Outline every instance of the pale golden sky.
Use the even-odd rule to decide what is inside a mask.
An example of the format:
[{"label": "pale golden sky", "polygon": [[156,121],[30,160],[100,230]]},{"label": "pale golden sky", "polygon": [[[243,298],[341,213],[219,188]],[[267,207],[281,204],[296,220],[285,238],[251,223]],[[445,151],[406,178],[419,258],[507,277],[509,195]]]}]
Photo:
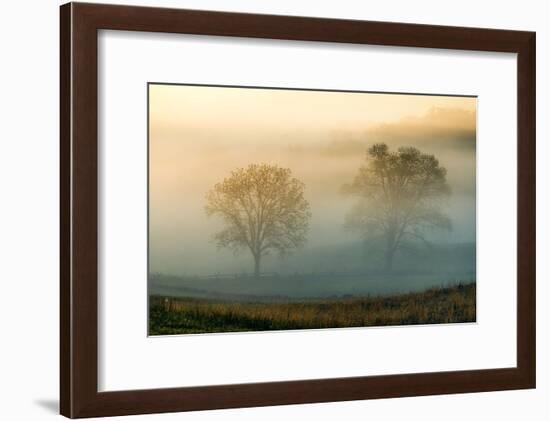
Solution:
[{"label": "pale golden sky", "polygon": [[[435,108],[456,108],[474,113],[476,109],[476,99],[469,97],[453,97],[418,95],[365,94],[337,92],[262,89],[222,88],[218,87],[163,85],[150,85],[150,121],[154,130],[166,131],[177,130],[183,125],[189,128],[202,128],[230,130],[265,131],[280,128],[301,130],[306,129],[351,129],[364,128],[382,123],[397,122],[405,118],[422,116]],[[464,124],[457,119],[456,123]]]},{"label": "pale golden sky", "polygon": [[354,241],[342,228],[343,220],[351,205],[350,198],[341,197],[340,186],[351,181],[364,160],[366,150],[372,143],[384,141],[392,148],[410,145],[436,155],[449,172],[449,183],[455,192],[450,212],[458,227],[456,241],[475,239],[475,162],[476,98],[457,97],[231,88],[176,85],[149,85],[150,135],[149,139],[150,201],[150,246],[152,270],[198,272],[212,270],[211,264],[220,265],[217,269],[223,272],[225,264],[249,266],[248,255],[236,258],[230,252],[218,251],[210,239],[219,227],[218,221],[207,218],[204,212],[204,197],[209,189],[236,168],[263,162],[291,168],[293,175],[306,183],[306,197],[312,206],[312,216],[309,247]]}]

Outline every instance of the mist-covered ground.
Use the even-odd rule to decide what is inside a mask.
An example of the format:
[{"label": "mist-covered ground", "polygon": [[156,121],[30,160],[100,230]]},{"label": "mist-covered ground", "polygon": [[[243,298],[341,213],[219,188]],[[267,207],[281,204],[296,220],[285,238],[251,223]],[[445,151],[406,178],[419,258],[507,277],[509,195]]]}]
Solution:
[{"label": "mist-covered ground", "polygon": [[[385,294],[402,293],[452,285],[462,282],[475,282],[475,247],[473,243],[413,246],[397,255],[394,269],[389,273],[382,270],[380,262],[381,257],[375,246],[362,243],[354,243],[335,247],[319,247],[285,259],[273,259],[258,280],[249,272],[215,272],[210,275],[176,275],[153,273],[149,276],[149,295],[211,298],[235,301],[281,301]],[[278,260],[280,268],[276,266]]]}]

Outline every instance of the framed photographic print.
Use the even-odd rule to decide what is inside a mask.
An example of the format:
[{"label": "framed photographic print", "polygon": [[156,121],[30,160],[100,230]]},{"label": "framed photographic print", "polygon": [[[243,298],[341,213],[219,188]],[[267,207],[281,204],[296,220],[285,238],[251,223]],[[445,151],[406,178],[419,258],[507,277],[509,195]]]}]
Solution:
[{"label": "framed photographic print", "polygon": [[530,388],[535,387],[535,34],[531,32],[74,3],[61,6],[61,413],[71,418]]}]

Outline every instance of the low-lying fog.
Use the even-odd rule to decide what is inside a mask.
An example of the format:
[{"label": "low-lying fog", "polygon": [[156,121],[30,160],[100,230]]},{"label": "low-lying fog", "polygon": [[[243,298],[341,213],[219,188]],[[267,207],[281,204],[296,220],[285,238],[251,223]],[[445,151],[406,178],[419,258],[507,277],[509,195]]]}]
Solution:
[{"label": "low-lying fog", "polygon": [[215,217],[208,218],[204,210],[206,192],[236,169],[254,163],[268,163],[292,169],[292,175],[306,184],[305,197],[309,202],[312,214],[307,243],[284,260],[273,254],[262,259],[262,271],[284,275],[318,272],[355,272],[376,271],[380,266],[381,254],[376,242],[344,228],[345,218],[356,199],[341,194],[342,185],[350,183],[365,160],[367,148],[374,143],[385,142],[392,150],[400,146],[413,146],[425,153],[433,154],[448,171],[447,177],[452,193],[444,208],[453,225],[452,231],[426,233],[431,245],[413,244],[395,257],[395,273],[409,270],[416,273],[441,273],[441,284],[458,279],[475,280],[476,197],[475,153],[476,133],[476,98],[470,98],[264,90],[150,85],[150,189],[149,254],[150,272],[194,277],[252,273],[254,260],[247,249],[236,255],[230,250],[218,249],[212,238],[223,226],[223,222]]}]

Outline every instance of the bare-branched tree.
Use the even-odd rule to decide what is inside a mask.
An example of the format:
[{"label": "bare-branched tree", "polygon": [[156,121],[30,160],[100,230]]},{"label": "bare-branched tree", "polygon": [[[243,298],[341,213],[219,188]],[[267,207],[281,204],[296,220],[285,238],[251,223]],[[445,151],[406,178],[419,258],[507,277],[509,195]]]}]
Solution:
[{"label": "bare-branched tree", "polygon": [[290,169],[282,168],[275,165],[261,164],[254,164],[233,171],[230,176],[214,186],[206,195],[207,204],[205,208],[207,215],[217,215],[222,217],[226,225],[225,229],[215,234],[214,238],[219,247],[229,248],[236,252],[247,248],[252,254],[254,261],[254,273],[257,279],[260,275],[261,258],[274,250],[282,256],[305,243],[311,215],[308,202],[304,197],[304,184],[292,176]]},{"label": "bare-branched tree", "polygon": [[433,155],[424,154],[414,147],[402,147],[391,153],[386,144],[380,143],[369,148],[367,152],[366,163],[361,167],[353,182],[343,187],[344,192],[357,196],[359,200],[347,217],[346,226],[369,238],[383,238],[385,267],[388,272],[392,269],[395,253],[403,244],[406,239],[420,240],[426,243],[425,233],[427,229],[434,228],[451,230],[451,221],[441,210],[442,200],[450,195],[450,188],[446,180],[446,170]]}]

